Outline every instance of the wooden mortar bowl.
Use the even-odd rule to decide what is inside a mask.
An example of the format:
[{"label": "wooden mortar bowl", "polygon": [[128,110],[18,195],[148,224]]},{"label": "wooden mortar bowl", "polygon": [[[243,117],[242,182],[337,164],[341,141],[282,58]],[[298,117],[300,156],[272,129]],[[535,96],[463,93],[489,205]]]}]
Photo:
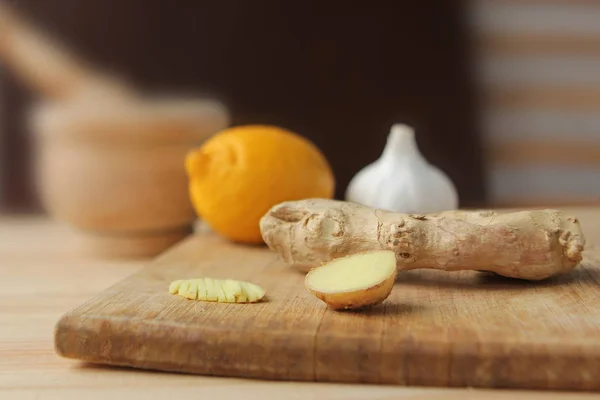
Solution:
[{"label": "wooden mortar bowl", "polygon": [[184,165],[185,155],[192,148],[199,146],[207,137],[229,125],[226,109],[217,103],[208,101],[157,101],[132,104],[44,104],[33,109],[30,120],[34,138],[36,182],[42,203],[51,216],[80,230],[85,251],[104,257],[151,257],[161,252],[190,233],[196,217],[190,202],[188,192],[188,181]]}]

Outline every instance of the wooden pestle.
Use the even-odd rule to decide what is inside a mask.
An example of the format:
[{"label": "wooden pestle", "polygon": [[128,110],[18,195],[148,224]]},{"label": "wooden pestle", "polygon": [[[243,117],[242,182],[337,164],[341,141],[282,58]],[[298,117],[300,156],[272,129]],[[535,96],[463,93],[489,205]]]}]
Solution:
[{"label": "wooden pestle", "polygon": [[35,92],[45,99],[55,101],[67,101],[75,98],[79,99],[92,97],[96,99],[108,98],[112,100],[133,97],[133,93],[125,83],[97,71],[67,51],[47,35],[29,24],[5,4],[0,3],[0,59]]},{"label": "wooden pestle", "polygon": [[57,219],[78,228],[84,249],[91,254],[114,257],[144,257],[156,255],[190,233],[196,217],[189,200],[183,160],[187,151],[229,123],[228,110],[218,102],[199,99],[165,98],[151,99],[110,75],[102,73],[68,52],[43,33],[30,26],[8,7],[0,3],[0,59],[41,98],[40,104],[32,108],[28,117],[36,149],[35,168],[40,196],[47,211]]}]

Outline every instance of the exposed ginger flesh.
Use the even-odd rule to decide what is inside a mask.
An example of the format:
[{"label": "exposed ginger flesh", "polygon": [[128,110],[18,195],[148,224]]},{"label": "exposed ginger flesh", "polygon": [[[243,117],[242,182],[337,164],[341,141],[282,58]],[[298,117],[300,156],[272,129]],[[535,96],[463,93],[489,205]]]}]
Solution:
[{"label": "exposed ginger flesh", "polygon": [[380,303],[388,297],[393,286],[397,270],[395,254],[391,251],[382,250],[355,254],[334,260],[310,271],[305,278],[305,285],[307,290],[314,294],[332,308],[337,309],[349,309],[360,308]]},{"label": "exposed ginger flesh", "polygon": [[271,208],[261,219],[260,226],[264,242],[273,250],[279,253],[286,262],[306,270],[337,258],[360,252],[385,249],[395,252],[399,271],[426,268],[448,271],[465,270],[489,271],[508,277],[532,280],[538,280],[569,272],[581,262],[585,241],[578,219],[567,215],[558,210],[530,210],[501,213],[490,211],[451,211],[434,214],[419,215],[388,212],[371,208],[348,202],[322,199],[305,200],[284,202]]},{"label": "exposed ginger flesh", "polygon": [[208,278],[196,278],[197,279],[174,280],[169,287],[169,292],[186,298],[192,300],[227,303],[253,303],[258,302],[263,299],[266,293],[264,289],[259,286],[252,283],[232,280],[223,280]]},{"label": "exposed ginger flesh", "polygon": [[312,270],[307,277],[306,282],[309,286],[322,292],[330,293],[345,292],[368,289],[379,284],[387,279],[396,272],[396,259],[394,253],[390,251],[373,251],[375,252],[361,253],[346,257],[337,259]]}]

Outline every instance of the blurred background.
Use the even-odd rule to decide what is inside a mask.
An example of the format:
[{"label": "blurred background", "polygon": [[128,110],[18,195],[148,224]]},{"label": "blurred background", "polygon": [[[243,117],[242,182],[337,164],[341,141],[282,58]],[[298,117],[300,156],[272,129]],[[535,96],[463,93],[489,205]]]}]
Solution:
[{"label": "blurred background", "polygon": [[[325,154],[333,167],[337,182],[336,197],[341,198],[352,176],[381,154],[391,123],[400,122],[414,126],[420,149],[427,159],[450,175],[459,192],[461,207],[548,206],[600,203],[600,2],[589,0],[455,0],[350,2],[346,1],[204,0],[2,0],[78,54],[105,69],[116,71],[145,89],[209,96],[222,101],[230,111],[232,124],[268,123],[283,126],[310,138]],[[41,212],[31,175],[31,141],[24,117],[33,95],[9,69],[0,66],[0,206],[4,212]]]}]

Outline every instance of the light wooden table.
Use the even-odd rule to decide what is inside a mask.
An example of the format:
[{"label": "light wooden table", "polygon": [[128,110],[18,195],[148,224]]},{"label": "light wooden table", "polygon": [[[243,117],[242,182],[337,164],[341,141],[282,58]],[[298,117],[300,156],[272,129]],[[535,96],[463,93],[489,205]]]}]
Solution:
[{"label": "light wooden table", "polygon": [[[233,398],[260,399],[271,397],[275,399],[417,399],[421,400],[446,399],[524,399],[600,398],[600,394],[507,391],[464,389],[429,388],[282,382],[192,376],[87,365],[55,356],[53,345],[53,328],[60,315],[83,302],[103,289],[142,268],[145,262],[93,260],[78,254],[74,245],[74,237],[69,229],[38,217],[6,217],[0,217],[0,399],[92,399],[121,398],[134,399],[175,398],[198,399],[210,394],[211,398],[222,400]],[[597,242],[600,237],[600,209],[581,208],[569,210],[579,216],[589,242]]]}]

